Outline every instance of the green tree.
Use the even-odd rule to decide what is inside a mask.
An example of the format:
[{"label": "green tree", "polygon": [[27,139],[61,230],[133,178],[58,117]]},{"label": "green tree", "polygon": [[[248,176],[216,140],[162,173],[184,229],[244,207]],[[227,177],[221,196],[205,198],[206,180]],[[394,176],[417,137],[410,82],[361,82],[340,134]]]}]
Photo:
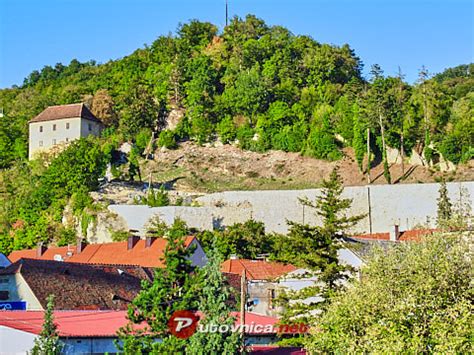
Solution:
[{"label": "green tree", "polygon": [[[285,308],[280,320],[285,324],[290,324],[294,322],[305,322],[312,325],[316,320],[319,313],[326,308],[334,292],[343,287],[341,281],[346,280],[349,276],[351,268],[340,263],[338,257],[338,250],[342,248],[341,238],[347,230],[364,217],[364,215],[346,216],[347,211],[350,207],[352,200],[340,198],[344,187],[336,167],[331,174],[329,180],[324,180],[322,191],[314,203],[306,199],[301,200],[302,205],[316,209],[316,214],[322,217],[324,223],[321,227],[293,222],[289,222],[290,230],[287,236],[282,238],[280,246],[275,258],[281,261],[291,263],[305,269],[305,273],[301,275],[301,279],[308,279],[313,281],[311,285],[296,291],[286,290],[280,294],[278,302]],[[288,342],[301,345],[302,338],[295,338]]]},{"label": "green tree", "polygon": [[449,223],[453,216],[452,205],[448,193],[446,182],[443,180],[440,185],[439,191],[439,195],[437,201],[437,226],[440,228],[445,228]]},{"label": "green tree", "polygon": [[[173,313],[179,310],[196,310],[198,303],[197,290],[198,282],[194,273],[194,269],[189,258],[194,250],[185,247],[184,236],[177,236],[169,232],[163,258],[164,268],[155,269],[153,282],[143,281],[141,291],[129,306],[127,318],[129,323],[118,331],[120,341],[119,346],[126,354],[144,354],[149,353],[158,354],[167,353],[165,354],[183,353],[186,347],[186,341],[178,338],[169,333],[167,323]],[[145,328],[137,328],[141,323]],[[158,343],[156,339],[162,339]]]},{"label": "green tree", "polygon": [[356,161],[357,161],[360,171],[364,171],[363,165],[363,161],[365,154],[366,148],[366,144],[364,136],[364,130],[361,123],[359,112],[359,108],[357,104],[354,104],[352,109],[353,115],[353,138],[352,145],[354,149]]},{"label": "green tree", "polygon": [[34,341],[34,346],[31,351],[31,354],[36,355],[41,355],[46,354],[50,355],[61,354],[64,346],[59,340],[59,336],[57,330],[57,326],[54,322],[54,295],[49,295],[47,299],[47,307],[44,314],[44,320],[42,329],[38,337]]},{"label": "green tree", "polygon": [[[213,326],[218,327],[222,325],[232,326],[235,322],[235,318],[231,314],[232,309],[228,302],[231,300],[231,290],[227,285],[220,269],[222,261],[221,257],[217,249],[213,248],[207,253],[208,259],[208,263],[198,271],[202,286],[199,298],[199,309],[202,313],[203,317],[200,321],[200,327],[204,327]],[[186,349],[186,354],[238,354],[241,343],[239,338],[240,333],[230,331],[226,333],[214,332],[210,333],[202,332],[197,332],[191,337]]]},{"label": "green tree", "polygon": [[367,264],[362,270],[363,277],[359,280],[355,280],[351,287],[335,296],[328,308],[314,328],[306,344],[308,351],[317,353],[472,353],[473,320],[472,309],[472,261],[468,256],[472,247],[471,239],[456,235],[434,235],[421,242],[413,243],[402,243],[388,250],[379,250],[369,259]]}]

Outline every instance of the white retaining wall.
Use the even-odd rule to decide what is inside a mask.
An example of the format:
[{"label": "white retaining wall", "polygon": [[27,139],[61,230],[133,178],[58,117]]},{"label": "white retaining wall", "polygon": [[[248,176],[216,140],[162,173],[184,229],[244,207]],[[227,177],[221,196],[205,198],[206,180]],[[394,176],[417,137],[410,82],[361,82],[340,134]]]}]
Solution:
[{"label": "white retaining wall", "polygon": [[[312,224],[320,224],[320,218],[316,216],[312,208],[302,206],[298,199],[306,197],[313,201],[319,193],[319,189],[305,190],[245,191],[231,191],[206,195],[197,199],[202,207],[169,206],[151,208],[147,206],[119,205],[112,205],[108,208],[118,214],[126,220],[129,228],[144,231],[147,221],[154,215],[158,214],[163,221],[171,224],[176,217],[182,218],[191,227],[210,230],[214,228],[248,220],[251,216],[256,220],[265,222],[267,232],[274,232],[285,233],[288,229],[287,220]],[[350,214],[364,214],[368,215],[353,229],[353,232],[367,233],[384,232],[390,231],[394,224],[399,224],[402,231],[410,229],[420,224],[435,227],[439,183],[427,184],[378,185],[370,186],[346,187],[342,196],[353,199]],[[474,188],[474,182],[456,182],[447,184],[450,198],[454,204],[458,203],[461,197],[463,203],[469,202],[473,206]],[[465,194],[460,194],[461,189],[465,190]]]}]

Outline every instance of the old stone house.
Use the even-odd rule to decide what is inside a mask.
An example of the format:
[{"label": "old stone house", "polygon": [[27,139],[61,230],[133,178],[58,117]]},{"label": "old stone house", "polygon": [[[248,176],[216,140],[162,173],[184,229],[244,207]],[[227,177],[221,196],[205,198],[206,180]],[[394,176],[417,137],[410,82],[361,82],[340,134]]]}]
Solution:
[{"label": "old stone house", "polygon": [[29,160],[33,159],[38,153],[47,151],[56,146],[65,145],[74,140],[91,135],[99,136],[103,126],[101,121],[93,115],[91,111],[82,103],[76,104],[52,106],[47,108],[29,122]]}]

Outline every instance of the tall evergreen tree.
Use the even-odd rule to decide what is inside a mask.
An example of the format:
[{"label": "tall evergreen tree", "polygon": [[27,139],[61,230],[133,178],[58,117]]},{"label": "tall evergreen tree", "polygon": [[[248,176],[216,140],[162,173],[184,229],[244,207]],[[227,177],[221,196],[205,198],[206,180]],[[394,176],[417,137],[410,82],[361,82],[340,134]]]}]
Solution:
[{"label": "tall evergreen tree", "polygon": [[[180,310],[195,310],[197,306],[197,287],[198,283],[190,259],[192,252],[191,248],[185,248],[184,237],[170,233],[167,238],[167,243],[164,254],[163,261],[166,267],[156,269],[153,282],[143,281],[141,291],[129,306],[128,313],[129,324],[119,330],[118,334],[122,343],[117,345],[127,354],[135,354],[154,353],[173,354],[183,352],[186,346],[186,341],[178,338],[168,332],[168,321],[174,312]],[[143,329],[136,326],[143,325]],[[158,343],[156,339],[162,339]]]},{"label": "tall evergreen tree", "polygon": [[[314,323],[322,310],[326,307],[332,295],[343,285],[342,281],[348,278],[350,267],[340,264],[338,258],[338,250],[342,248],[341,236],[351,227],[364,217],[364,215],[346,216],[353,200],[342,198],[343,186],[337,167],[331,173],[329,180],[324,180],[321,193],[314,203],[306,199],[300,201],[304,205],[316,209],[316,214],[322,217],[324,224],[320,227],[290,222],[290,231],[287,238],[283,239],[281,249],[277,259],[300,266],[307,271],[300,277],[304,279],[318,280],[311,285],[300,290],[284,292],[279,296],[278,302],[285,308],[281,318],[283,323],[287,324],[305,322],[310,325]],[[297,338],[289,341],[294,344],[301,344],[302,338]]]},{"label": "tall evergreen tree", "polygon": [[54,295],[49,295],[47,299],[47,306],[46,310],[44,314],[44,320],[43,327],[41,332],[34,342],[34,346],[30,353],[33,355],[52,355],[61,354],[63,347],[62,343],[60,342],[57,330],[57,326],[54,322]]},{"label": "tall evergreen tree", "polygon": [[[208,264],[199,271],[199,275],[203,286],[200,291],[199,304],[199,309],[202,313],[203,317],[200,321],[200,327],[218,327],[221,325],[227,325],[230,327],[234,324],[235,319],[231,314],[232,309],[230,303],[232,297],[230,288],[226,285],[225,280],[220,270],[222,259],[217,249],[213,248],[208,253]],[[239,333],[230,331],[226,333],[216,332],[196,332],[191,338],[186,350],[186,354],[194,355],[209,354],[233,354],[237,353],[240,346]]]},{"label": "tall evergreen tree", "polygon": [[452,217],[453,217],[452,204],[448,195],[448,192],[446,182],[443,180],[440,185],[439,192],[439,196],[437,200],[437,226],[440,228],[446,228],[448,225]]}]

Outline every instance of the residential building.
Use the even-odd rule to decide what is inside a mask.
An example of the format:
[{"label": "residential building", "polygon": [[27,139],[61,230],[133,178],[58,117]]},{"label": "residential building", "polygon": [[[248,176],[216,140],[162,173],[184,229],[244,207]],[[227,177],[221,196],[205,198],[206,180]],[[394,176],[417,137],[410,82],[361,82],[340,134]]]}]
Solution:
[{"label": "residential building", "polygon": [[[12,263],[22,258],[63,261],[75,263],[98,264],[136,265],[144,267],[164,267],[163,256],[168,241],[164,238],[147,237],[145,240],[137,236],[130,236],[127,241],[96,244],[86,244],[79,241],[76,246],[54,247],[49,248],[41,244],[35,249],[13,251],[8,257]],[[206,256],[197,238],[190,236],[185,238],[185,247],[194,249],[191,258],[193,266],[204,266],[207,262]]]},{"label": "residential building", "polygon": [[92,114],[90,110],[82,103],[66,105],[52,106],[47,108],[38,115],[29,121],[29,160],[33,159],[38,153],[50,150],[54,147],[58,147],[63,146],[74,140],[91,135],[99,136],[103,126],[102,122]]},{"label": "residential building", "polygon": [[46,310],[48,295],[55,295],[55,309],[60,310],[125,310],[141,289],[141,281],[146,280],[151,282],[154,274],[152,268],[145,268],[140,266],[120,265],[99,265],[31,259],[20,259],[4,269],[0,270],[0,309],[7,310],[21,309],[26,310]]}]

